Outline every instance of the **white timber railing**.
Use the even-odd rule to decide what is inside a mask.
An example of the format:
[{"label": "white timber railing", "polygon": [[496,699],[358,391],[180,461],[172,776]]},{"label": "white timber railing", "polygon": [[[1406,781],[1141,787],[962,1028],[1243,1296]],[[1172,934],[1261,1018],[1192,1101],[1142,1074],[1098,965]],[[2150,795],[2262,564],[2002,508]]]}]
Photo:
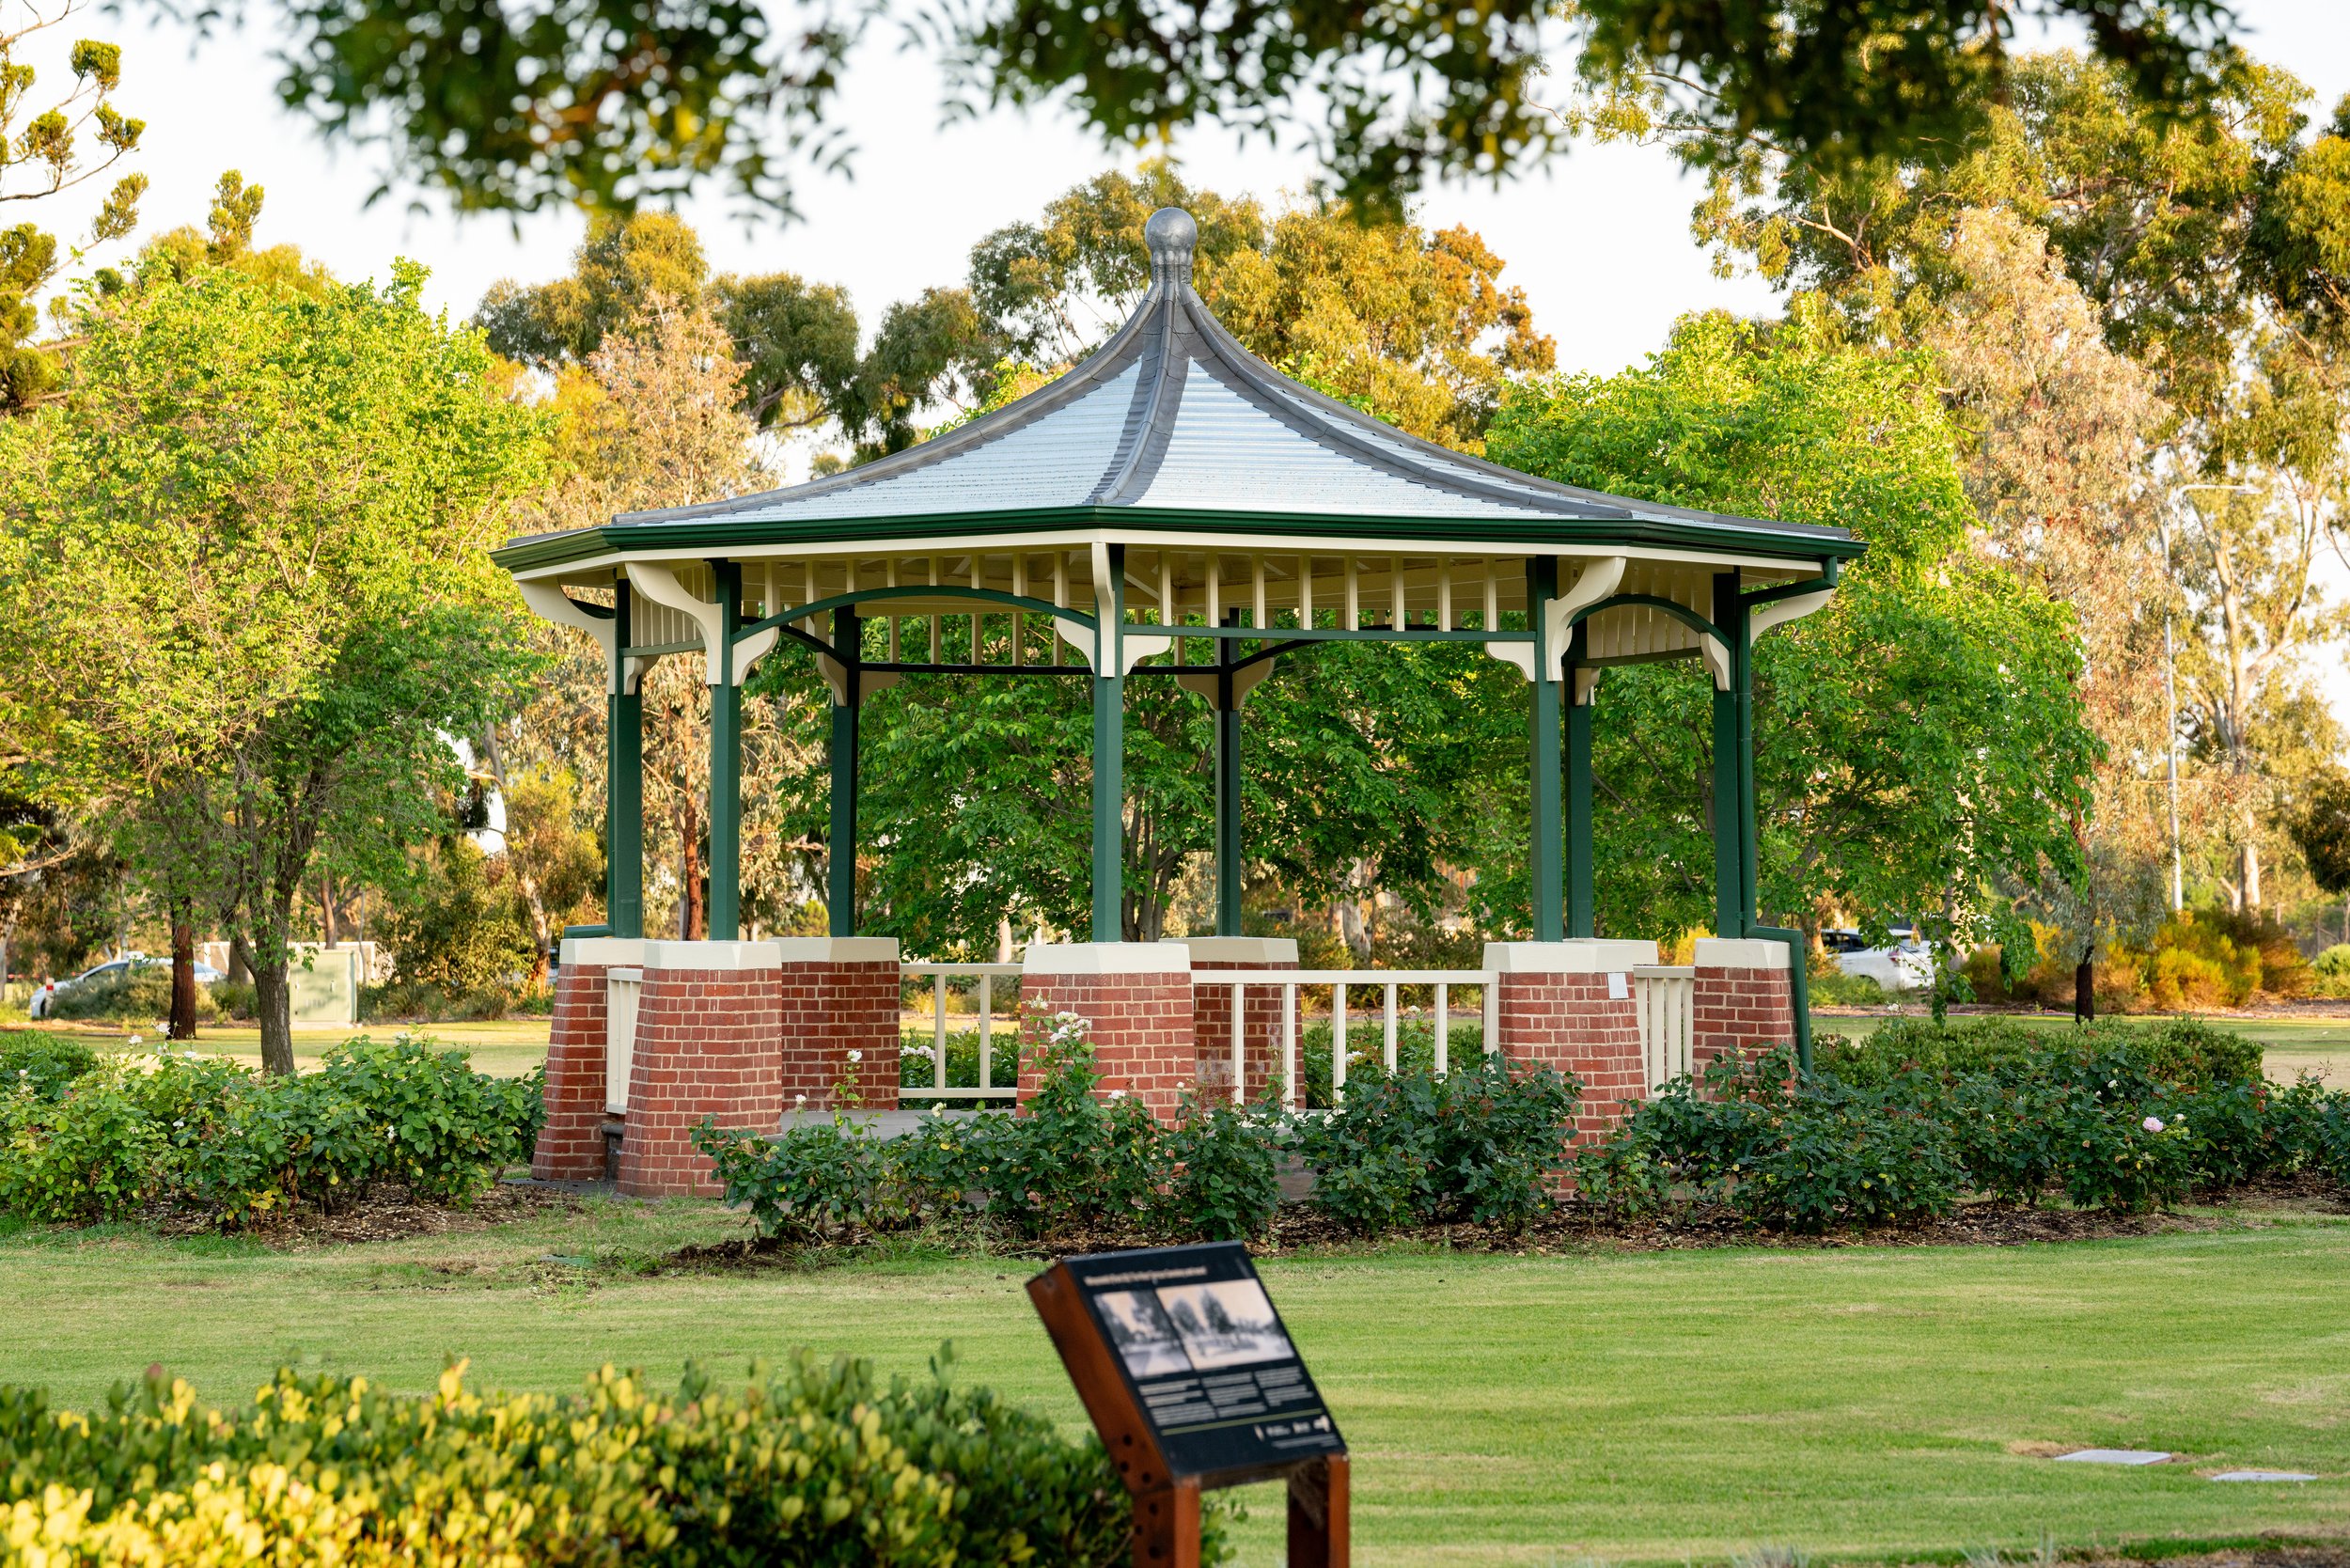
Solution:
[{"label": "white timber railing", "polygon": [[[933,1017],[932,1085],[920,1088],[900,1087],[899,1100],[979,1099],[1011,1101],[1016,1098],[1018,1051],[1015,1038],[1010,1082],[999,1085],[994,1079],[995,982],[1009,979],[1011,1005],[1007,1011],[1017,1026],[1019,980],[1025,967],[1019,964],[906,963],[901,965],[902,978],[927,980],[931,982]],[[948,1015],[947,1006],[950,978],[965,976],[977,977],[978,1085],[955,1086],[948,1084]]]},{"label": "white timber railing", "polygon": [[[1333,1103],[1343,1105],[1351,1022],[1348,992],[1379,991],[1383,1062],[1388,1073],[1396,1070],[1400,1015],[1398,994],[1401,986],[1433,986],[1434,1071],[1440,1076],[1449,1071],[1452,991],[1470,987],[1481,993],[1483,1051],[1490,1056],[1499,1043],[1497,972],[1482,970],[1305,970],[1196,968],[1191,975],[1194,991],[1221,987],[1230,993],[1231,1093],[1235,1104],[1246,1101],[1245,1068],[1246,1043],[1245,995],[1250,990],[1273,989],[1280,992],[1279,1074],[1284,1106],[1293,1110],[1300,1106],[1299,989],[1327,987],[1331,994]],[[1195,1027],[1202,1010],[1195,1004]]]},{"label": "white timber railing", "polygon": [[1652,1089],[1690,1072],[1693,1065],[1694,966],[1641,965],[1632,971],[1640,1038],[1648,1088]]},{"label": "white timber railing", "polygon": [[606,969],[605,1108],[608,1115],[624,1116],[627,1109],[643,976],[641,967],[614,967]]}]

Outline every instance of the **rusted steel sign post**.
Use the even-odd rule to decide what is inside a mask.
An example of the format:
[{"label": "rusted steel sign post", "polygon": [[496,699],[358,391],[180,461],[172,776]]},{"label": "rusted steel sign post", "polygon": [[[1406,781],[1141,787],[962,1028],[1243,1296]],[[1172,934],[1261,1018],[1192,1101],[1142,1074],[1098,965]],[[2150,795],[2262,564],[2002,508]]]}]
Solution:
[{"label": "rusted steel sign post", "polygon": [[1197,1568],[1200,1551],[1201,1497],[1204,1491],[1278,1478],[1288,1481],[1288,1561],[1292,1568],[1343,1568],[1349,1561],[1348,1460],[1344,1441],[1244,1248],[1235,1242],[1088,1255],[1064,1259],[1028,1281],[1028,1292],[1100,1435],[1135,1500],[1135,1561],[1138,1568]]}]

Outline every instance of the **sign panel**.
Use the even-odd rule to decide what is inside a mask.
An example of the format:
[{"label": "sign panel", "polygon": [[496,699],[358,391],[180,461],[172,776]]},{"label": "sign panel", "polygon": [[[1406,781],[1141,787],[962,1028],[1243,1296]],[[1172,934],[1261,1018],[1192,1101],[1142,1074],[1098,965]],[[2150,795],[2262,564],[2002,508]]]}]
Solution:
[{"label": "sign panel", "polygon": [[1262,1473],[1346,1451],[1344,1443],[1245,1248],[1236,1242],[1080,1255],[1055,1266],[1071,1279],[1172,1478],[1208,1478],[1243,1472]]}]

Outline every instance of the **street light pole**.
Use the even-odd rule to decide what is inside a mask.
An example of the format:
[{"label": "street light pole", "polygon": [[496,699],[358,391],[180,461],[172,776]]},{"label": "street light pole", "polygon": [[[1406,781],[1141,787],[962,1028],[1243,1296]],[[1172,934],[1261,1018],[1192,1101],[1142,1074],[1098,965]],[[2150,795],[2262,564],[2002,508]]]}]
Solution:
[{"label": "street light pole", "polygon": [[[2166,721],[2166,759],[2168,780],[2168,807],[2171,856],[2170,907],[2174,915],[2184,910],[2183,850],[2179,818],[2179,784],[2175,687],[2175,659],[2172,617],[2169,594],[2166,590],[2164,624]],[[2183,495],[2200,490],[2258,494],[2259,487],[2240,484],[2193,483],[2170,487],[2159,525],[2167,589],[2171,582],[2170,524]]]}]

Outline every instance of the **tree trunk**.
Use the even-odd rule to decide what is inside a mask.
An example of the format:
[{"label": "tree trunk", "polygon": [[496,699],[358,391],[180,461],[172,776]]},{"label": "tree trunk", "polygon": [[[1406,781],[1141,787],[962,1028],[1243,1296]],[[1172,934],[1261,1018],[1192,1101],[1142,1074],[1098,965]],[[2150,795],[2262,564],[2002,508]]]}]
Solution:
[{"label": "tree trunk", "polygon": [[196,1037],[196,984],[194,973],[195,943],[191,911],[186,901],[176,901],[171,911],[172,986],[167,1038],[172,1041],[194,1041]]},{"label": "tree trunk", "polygon": [[2261,875],[2258,844],[2248,836],[2241,848],[2243,906],[2248,913],[2257,913],[2262,904]]},{"label": "tree trunk", "polygon": [[690,941],[706,940],[708,932],[707,889],[704,882],[698,842],[692,832],[681,833],[681,939]]},{"label": "tree trunk", "polygon": [[252,970],[257,999],[263,1073],[272,1075],[290,1075],[295,1071],[290,1034],[288,960],[282,950],[274,964],[255,964]]},{"label": "tree trunk", "polygon": [[321,872],[320,887],[321,920],[321,943],[324,948],[331,949],[337,945],[338,938],[337,913],[331,876]]},{"label": "tree trunk", "polygon": [[250,948],[242,933],[232,932],[230,938],[227,975],[229,980],[241,985],[253,985],[255,981]]},{"label": "tree trunk", "polygon": [[2093,964],[2086,949],[2076,967],[2075,977],[2075,1015],[2077,1022],[2093,1022],[2095,1015],[2093,990]]}]

